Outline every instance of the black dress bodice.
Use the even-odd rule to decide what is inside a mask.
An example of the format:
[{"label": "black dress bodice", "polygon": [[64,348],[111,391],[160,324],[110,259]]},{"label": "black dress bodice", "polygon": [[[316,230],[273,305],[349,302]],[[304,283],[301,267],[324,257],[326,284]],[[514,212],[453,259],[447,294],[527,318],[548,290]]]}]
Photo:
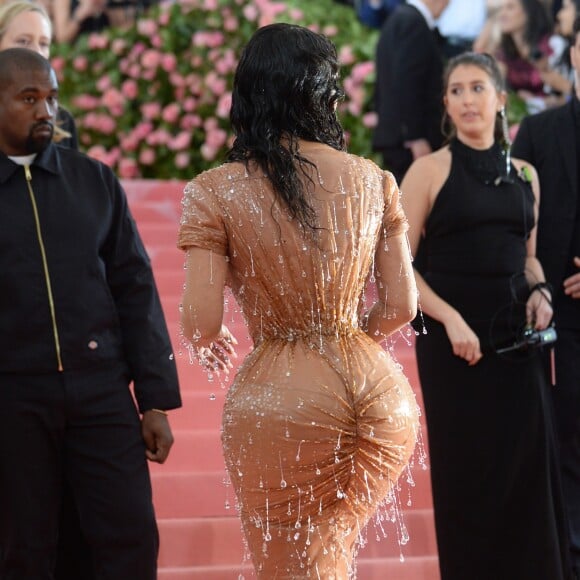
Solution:
[{"label": "black dress bodice", "polygon": [[455,138],[450,144],[452,161],[450,173],[436,199],[426,224],[424,246],[426,264],[423,276],[435,292],[460,312],[466,321],[478,335],[484,350],[494,349],[510,341],[520,334],[525,323],[525,305],[529,292],[529,285],[524,274],[528,239],[534,224],[534,195],[529,183],[522,179],[511,164],[509,174],[506,170],[506,159],[502,148],[496,143],[488,150],[474,150]]},{"label": "black dress bodice", "polygon": [[498,143],[485,150],[474,150],[455,138],[450,144],[452,156],[452,164],[449,176],[439,193],[426,225],[426,247],[427,271],[456,273],[462,275],[512,275],[524,271],[526,252],[526,243],[534,223],[534,197],[530,185],[517,176],[514,167],[510,166],[509,178],[506,180],[506,162],[504,153]]}]

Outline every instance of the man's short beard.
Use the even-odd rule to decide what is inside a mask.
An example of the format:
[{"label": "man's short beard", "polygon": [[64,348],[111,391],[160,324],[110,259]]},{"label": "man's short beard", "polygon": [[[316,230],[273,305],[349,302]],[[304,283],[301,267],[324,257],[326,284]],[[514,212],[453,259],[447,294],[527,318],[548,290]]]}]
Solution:
[{"label": "man's short beard", "polygon": [[52,140],[53,132],[51,132],[50,136],[42,137],[34,137],[31,132],[28,137],[25,143],[25,149],[28,154],[39,153],[46,149]]}]

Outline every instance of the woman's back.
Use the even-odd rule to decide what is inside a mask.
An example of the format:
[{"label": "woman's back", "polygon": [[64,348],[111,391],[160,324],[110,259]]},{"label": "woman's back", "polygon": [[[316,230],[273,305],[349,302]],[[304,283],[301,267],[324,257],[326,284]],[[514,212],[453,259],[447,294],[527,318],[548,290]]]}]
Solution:
[{"label": "woman's back", "polygon": [[[265,337],[287,338],[297,336],[342,335],[351,333],[358,327],[359,303],[373,260],[383,223],[391,235],[404,230],[405,222],[399,211],[397,194],[392,208],[389,203],[397,190],[393,179],[371,162],[333,149],[320,143],[300,142],[300,153],[317,166],[310,169],[309,200],[315,209],[320,228],[316,233],[306,232],[275,199],[270,182],[260,169],[247,169],[240,163],[226,164],[199,177],[195,189],[189,192],[196,197],[195,214],[189,220],[191,235],[209,219],[213,219],[216,245],[213,250],[229,255],[230,285],[245,314],[253,340],[258,343]],[[199,199],[200,195],[204,200],[202,208]]]}]

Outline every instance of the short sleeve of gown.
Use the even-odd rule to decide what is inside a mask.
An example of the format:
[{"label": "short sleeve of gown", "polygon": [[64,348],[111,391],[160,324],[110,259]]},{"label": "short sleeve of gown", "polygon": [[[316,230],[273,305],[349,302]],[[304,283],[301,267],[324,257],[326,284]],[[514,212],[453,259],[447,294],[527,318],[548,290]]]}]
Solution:
[{"label": "short sleeve of gown", "polygon": [[404,233],[408,230],[408,223],[400,201],[400,193],[399,188],[393,175],[389,172],[384,172],[384,196],[385,208],[383,218],[383,236],[386,238],[398,235]]},{"label": "short sleeve of gown", "polygon": [[222,212],[216,198],[215,192],[208,180],[200,176],[185,186],[182,203],[182,214],[177,244],[180,249],[185,250],[190,247],[197,247],[210,250],[220,255],[227,255],[227,237],[222,216]]}]

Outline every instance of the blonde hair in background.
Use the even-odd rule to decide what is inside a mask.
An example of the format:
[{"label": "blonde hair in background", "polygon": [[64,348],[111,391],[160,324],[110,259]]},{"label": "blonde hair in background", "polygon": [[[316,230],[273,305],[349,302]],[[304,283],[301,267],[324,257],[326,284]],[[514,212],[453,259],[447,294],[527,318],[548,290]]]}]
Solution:
[{"label": "blonde hair in background", "polygon": [[[44,6],[33,0],[0,0],[0,42],[14,19],[20,14],[28,12],[35,12],[40,14],[48,21],[52,33],[52,25],[51,20]],[[69,133],[55,124],[53,140],[57,143],[72,136]]]}]

